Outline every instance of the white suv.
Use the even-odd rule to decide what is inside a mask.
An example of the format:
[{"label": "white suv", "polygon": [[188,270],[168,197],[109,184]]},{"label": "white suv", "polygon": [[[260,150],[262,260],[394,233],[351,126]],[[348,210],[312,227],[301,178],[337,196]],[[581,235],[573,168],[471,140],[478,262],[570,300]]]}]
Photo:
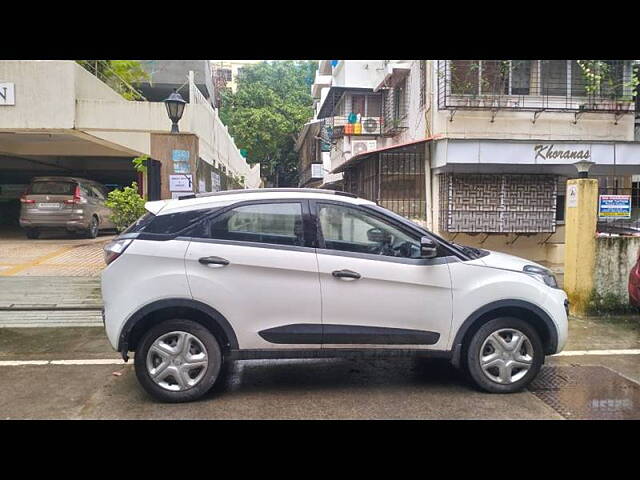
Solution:
[{"label": "white suv", "polygon": [[107,266],[102,275],[105,328],[111,344],[128,360],[128,351],[135,351],[135,371],[143,387],[157,399],[173,402],[194,400],[209,390],[218,377],[223,361],[243,359],[329,357],[361,355],[407,355],[445,357],[464,369],[479,387],[490,392],[513,392],[526,386],[537,374],[546,355],[561,351],[567,338],[567,298],[548,269],[524,259],[450,243],[398,215],[367,201],[345,193],[312,189],[263,189],[219,192],[146,203],[147,213],[105,248]]}]

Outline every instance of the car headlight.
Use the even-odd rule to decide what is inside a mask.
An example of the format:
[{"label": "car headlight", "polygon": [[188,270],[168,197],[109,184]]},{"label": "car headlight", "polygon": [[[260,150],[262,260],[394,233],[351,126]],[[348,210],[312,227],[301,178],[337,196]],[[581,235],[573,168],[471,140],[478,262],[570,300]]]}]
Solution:
[{"label": "car headlight", "polygon": [[524,272],[528,274],[550,287],[554,288],[558,288],[557,280],[551,271],[547,269],[532,265],[526,265],[523,269]]}]

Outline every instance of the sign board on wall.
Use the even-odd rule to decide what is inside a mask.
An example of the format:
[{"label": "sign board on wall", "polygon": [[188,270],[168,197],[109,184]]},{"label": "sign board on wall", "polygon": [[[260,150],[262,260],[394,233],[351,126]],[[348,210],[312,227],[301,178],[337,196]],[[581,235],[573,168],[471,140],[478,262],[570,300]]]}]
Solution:
[{"label": "sign board on wall", "polygon": [[640,165],[640,143],[624,142],[562,143],[564,142],[548,143],[512,141],[448,139],[436,142],[432,168],[437,168],[452,164],[479,164],[540,165],[544,166],[553,165],[572,165],[581,160],[588,160],[593,161],[598,165],[613,165],[615,160],[615,165]]},{"label": "sign board on wall", "polygon": [[172,192],[192,192],[193,188],[192,174],[178,174],[176,175],[169,175],[169,190]]},{"label": "sign board on wall", "polygon": [[619,219],[631,219],[631,195],[600,195],[598,205],[598,216],[602,219],[612,218]]},{"label": "sign board on wall", "polygon": [[578,201],[578,192],[577,185],[573,184],[569,184],[571,185],[567,185],[566,200],[566,207],[573,208],[577,207]]},{"label": "sign board on wall", "polygon": [[15,87],[13,83],[0,82],[0,105],[15,105]]},{"label": "sign board on wall", "polygon": [[191,172],[189,158],[189,151],[183,150],[174,149],[172,152],[172,159],[175,173],[182,173],[187,174]]}]

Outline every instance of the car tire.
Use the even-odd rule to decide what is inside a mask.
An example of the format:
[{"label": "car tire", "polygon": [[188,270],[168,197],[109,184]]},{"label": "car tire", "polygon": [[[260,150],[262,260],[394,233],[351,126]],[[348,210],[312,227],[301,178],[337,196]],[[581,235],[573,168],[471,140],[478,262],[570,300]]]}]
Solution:
[{"label": "car tire", "polygon": [[[219,375],[223,359],[221,348],[216,338],[207,328],[196,322],[184,319],[171,319],[158,324],[145,333],[136,349],[134,366],[137,378],[145,390],[157,400],[170,403],[177,403],[194,401],[209,391],[214,385]],[[195,382],[192,386],[189,382]]]},{"label": "car tire", "polygon": [[99,232],[99,222],[97,218],[98,217],[93,216],[90,223],[88,228],[85,233],[86,238],[88,238],[92,239],[97,237]]},{"label": "car tire", "polygon": [[522,319],[511,317],[502,317],[490,320],[479,328],[472,336],[466,349],[465,367],[467,372],[476,386],[485,391],[492,393],[511,393],[519,391],[526,387],[537,375],[544,361],[544,349],[538,333],[532,326]]},{"label": "car tire", "polygon": [[38,239],[40,235],[40,231],[38,229],[32,228],[28,228],[30,229],[26,229],[26,237],[29,239]]}]

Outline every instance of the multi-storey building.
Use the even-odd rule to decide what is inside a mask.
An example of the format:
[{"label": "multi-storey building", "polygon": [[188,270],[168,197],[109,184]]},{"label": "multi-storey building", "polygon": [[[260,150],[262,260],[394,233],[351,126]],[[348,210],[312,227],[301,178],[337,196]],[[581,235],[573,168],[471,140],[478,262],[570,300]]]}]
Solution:
[{"label": "multi-storey building", "polygon": [[600,180],[602,193],[632,194],[632,223],[640,216],[640,145],[634,139],[634,66],[632,61],[520,60],[406,60],[402,61],[321,61],[316,84],[311,88],[317,98],[315,121],[322,120],[326,138],[331,140],[330,167],[322,180],[324,185],[338,187],[373,200],[386,207],[422,223],[436,233],[460,243],[514,253],[550,263],[562,263],[564,248],[565,181],[578,175],[574,163],[584,159],[596,162],[589,173]]}]

